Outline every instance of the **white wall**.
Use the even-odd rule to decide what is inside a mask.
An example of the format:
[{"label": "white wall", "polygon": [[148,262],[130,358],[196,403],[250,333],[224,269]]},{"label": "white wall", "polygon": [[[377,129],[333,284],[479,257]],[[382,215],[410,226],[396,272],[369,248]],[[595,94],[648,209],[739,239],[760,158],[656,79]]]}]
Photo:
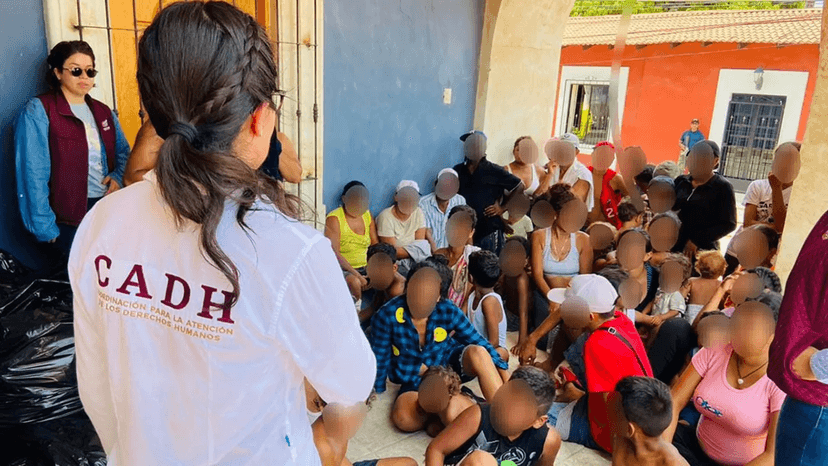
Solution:
[{"label": "white wall", "polygon": [[754,70],[720,69],[713,115],[711,122],[709,138],[722,146],[729,105],[733,94],[777,95],[787,97],[783,114],[779,136],[779,142],[792,141],[796,139],[805,96],[809,73],[792,71],[773,71],[765,70],[763,77],[764,81],[761,90],[757,90],[754,81]]}]

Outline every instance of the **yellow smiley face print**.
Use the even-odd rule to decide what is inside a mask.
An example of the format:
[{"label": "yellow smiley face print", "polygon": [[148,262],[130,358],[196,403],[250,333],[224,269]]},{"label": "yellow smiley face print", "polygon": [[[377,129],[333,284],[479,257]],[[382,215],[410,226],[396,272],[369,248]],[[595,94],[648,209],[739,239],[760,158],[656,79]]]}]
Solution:
[{"label": "yellow smiley face print", "polygon": [[405,321],[404,314],[404,310],[402,307],[398,307],[396,311],[396,319],[398,323],[404,323]]},{"label": "yellow smiley face print", "polygon": [[441,327],[437,327],[434,331],[434,341],[438,343],[445,341],[448,335],[445,329]]}]

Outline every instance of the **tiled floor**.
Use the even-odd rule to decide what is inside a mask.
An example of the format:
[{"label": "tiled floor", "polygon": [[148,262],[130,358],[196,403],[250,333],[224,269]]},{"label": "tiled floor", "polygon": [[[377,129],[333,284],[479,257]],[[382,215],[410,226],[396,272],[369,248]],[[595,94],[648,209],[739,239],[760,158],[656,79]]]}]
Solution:
[{"label": "tiled floor", "polygon": [[[390,421],[390,413],[397,387],[389,384],[389,389],[374,402],[365,423],[349,445],[348,459],[352,461],[400,456],[408,456],[423,464],[425,451],[431,439],[424,432],[405,434],[397,431]],[[610,464],[609,455],[591,450],[580,445],[564,442],[556,460],[556,466],[605,466]],[[744,210],[742,206],[743,194],[736,193],[738,210],[736,215],[740,226]],[[508,333],[507,344],[511,349],[517,339],[517,333]],[[722,252],[724,252],[733,235],[729,235],[721,241]],[[467,384],[479,394],[479,388],[475,382]],[[517,368],[517,361],[513,358],[510,362],[510,369]],[[539,352],[539,359],[544,357]]]},{"label": "tiled floor", "polygon": [[[431,439],[423,432],[408,434],[402,433],[395,429],[390,420],[390,411],[398,388],[390,383],[388,389],[374,401],[365,423],[350,443],[347,458],[352,461],[400,456],[408,456],[423,464],[425,451]],[[559,453],[555,465],[560,466],[604,466],[610,464],[608,455],[599,453],[576,444],[564,443]],[[512,332],[507,335],[507,346],[511,348],[517,342],[517,332]],[[479,385],[474,381],[467,385],[480,395]],[[514,370],[518,365],[517,360],[512,358],[509,369]],[[539,352],[539,359],[545,357]]]}]

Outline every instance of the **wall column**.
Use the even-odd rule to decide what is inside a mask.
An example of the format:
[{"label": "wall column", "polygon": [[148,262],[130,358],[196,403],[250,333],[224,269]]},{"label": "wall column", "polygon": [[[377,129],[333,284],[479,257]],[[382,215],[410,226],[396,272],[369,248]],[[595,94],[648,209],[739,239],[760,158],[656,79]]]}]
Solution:
[{"label": "wall column", "polygon": [[561,44],[564,31],[574,0],[487,0],[486,4],[481,45],[474,125],[476,129],[484,131],[488,137],[488,155],[490,160],[497,163],[510,162],[514,140],[521,135],[531,135],[540,146],[552,133],[553,115],[555,108]]},{"label": "wall column", "polygon": [[802,245],[815,224],[828,208],[828,197],[825,183],[828,178],[828,166],[825,162],[828,158],[828,8],[823,10],[819,63],[815,88],[801,154],[802,168],[792,190],[780,252],[775,269],[784,283],[797,258]]}]

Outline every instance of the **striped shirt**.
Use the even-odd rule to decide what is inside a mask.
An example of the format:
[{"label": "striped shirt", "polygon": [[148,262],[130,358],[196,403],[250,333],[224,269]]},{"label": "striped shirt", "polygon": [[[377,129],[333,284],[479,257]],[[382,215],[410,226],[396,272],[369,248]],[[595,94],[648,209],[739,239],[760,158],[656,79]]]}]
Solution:
[{"label": "striped shirt", "polygon": [[466,205],[466,200],[462,195],[457,194],[450,199],[447,207],[445,213],[440,210],[437,203],[438,201],[434,193],[431,193],[422,197],[418,203],[425,216],[426,223],[426,227],[431,229],[432,238],[434,239],[437,249],[448,247],[448,241],[446,233],[446,225],[451,209],[459,205]]}]

